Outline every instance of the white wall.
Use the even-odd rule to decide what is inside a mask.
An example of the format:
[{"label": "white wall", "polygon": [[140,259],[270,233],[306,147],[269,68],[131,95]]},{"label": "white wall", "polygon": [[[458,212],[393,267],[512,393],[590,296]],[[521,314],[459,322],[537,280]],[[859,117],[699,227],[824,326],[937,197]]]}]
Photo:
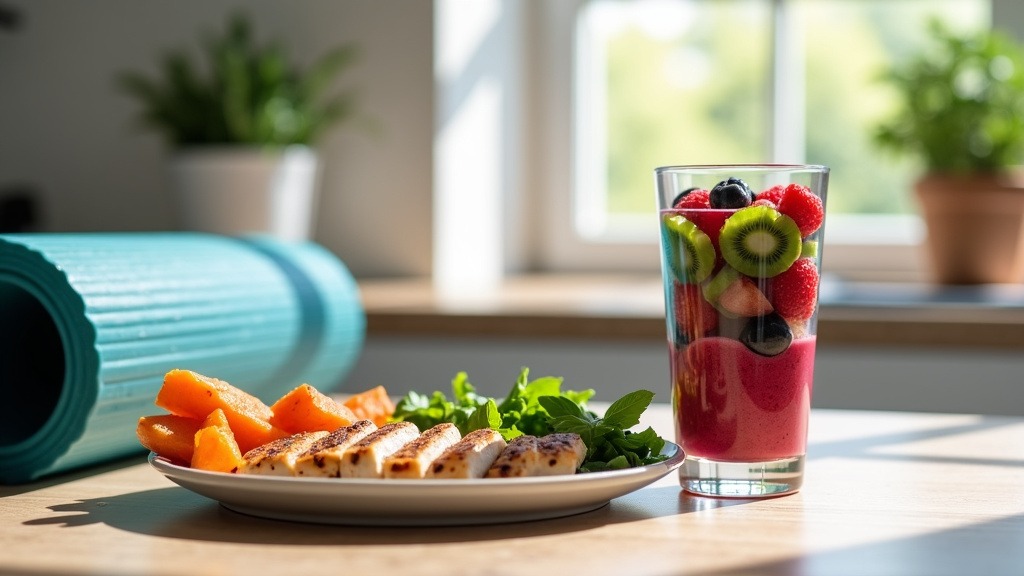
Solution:
[{"label": "white wall", "polygon": [[200,34],[220,30],[228,14],[241,5],[251,15],[258,39],[280,38],[298,63],[307,63],[338,43],[355,42],[363,54],[358,64],[339,79],[337,87],[358,89],[363,113],[380,127],[375,133],[342,125],[329,133],[319,147],[325,162],[323,197],[315,239],[340,256],[359,276],[428,275],[431,264],[431,204],[433,121],[433,2],[418,0],[306,0],[272,1],[187,0],[179,2],[120,0],[6,0],[5,5],[21,13],[21,26],[14,32],[0,30],[0,189],[23,183],[39,191],[44,205],[45,231],[108,231],[173,229],[176,223],[163,172],[168,152],[154,133],[137,131],[133,125],[136,103],[117,91],[112,79],[119,70],[153,70],[162,52],[180,47],[197,48]]},{"label": "white wall", "polygon": [[[595,388],[598,399],[610,401],[640,387],[656,392],[655,402],[670,401],[667,349],[658,344],[570,341],[530,341],[491,339],[370,338],[358,363],[341,389],[354,392],[380,384],[399,396],[412,389],[424,393],[439,389],[450,395],[450,381],[458,370],[466,371],[471,382],[484,394],[503,395],[510,389],[521,367],[529,367],[531,376],[563,376],[566,389]],[[1024,354],[996,351],[857,348],[822,346],[817,352],[813,403],[814,407],[1015,415],[1024,416]]]},{"label": "white wall", "polygon": [[[45,231],[163,230],[175,227],[163,171],[168,152],[154,134],[132,130],[135,103],[114,90],[112,76],[123,69],[152,69],[163,50],[195,45],[200,31],[217,29],[234,7],[244,6],[252,16],[259,36],[284,38],[297,61],[308,62],[338,42],[355,42],[362,50],[361,62],[341,79],[340,85],[359,89],[364,113],[381,125],[379,135],[341,127],[329,133],[319,149],[326,161],[323,200],[315,239],[340,256],[359,277],[429,274],[432,255],[431,216],[432,152],[434,124],[433,59],[433,2],[420,0],[187,0],[173,3],[153,0],[6,0],[5,5],[22,12],[22,27],[14,32],[0,31],[0,188],[24,182],[38,190],[45,205]],[[371,339],[347,387],[381,383],[394,390],[446,388],[454,370],[465,368],[486,393],[502,394],[523,365],[532,367],[534,374],[566,375],[569,385],[594,386],[603,395],[647,385],[667,399],[667,367],[661,346],[574,343]],[[1018,354],[870,349],[822,349],[819,356],[815,402],[818,406],[1005,413],[1024,413],[1018,390],[1024,362]],[[997,20],[1020,23],[1024,6],[1016,0],[997,0]]]}]

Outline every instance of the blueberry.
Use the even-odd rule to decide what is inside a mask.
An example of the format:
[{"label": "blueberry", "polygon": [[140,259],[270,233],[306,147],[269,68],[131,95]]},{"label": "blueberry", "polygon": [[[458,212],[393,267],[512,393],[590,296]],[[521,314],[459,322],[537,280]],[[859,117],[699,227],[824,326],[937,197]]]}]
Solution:
[{"label": "blueberry", "polygon": [[792,331],[783,317],[777,313],[772,312],[763,316],[751,318],[741,331],[739,339],[746,347],[757,354],[764,356],[775,356],[785,351],[790,345],[793,339]]},{"label": "blueberry", "polygon": [[754,201],[754,194],[746,183],[742,180],[738,178],[730,178],[715,185],[710,192],[710,205],[712,208],[727,209],[736,209],[749,206]]}]

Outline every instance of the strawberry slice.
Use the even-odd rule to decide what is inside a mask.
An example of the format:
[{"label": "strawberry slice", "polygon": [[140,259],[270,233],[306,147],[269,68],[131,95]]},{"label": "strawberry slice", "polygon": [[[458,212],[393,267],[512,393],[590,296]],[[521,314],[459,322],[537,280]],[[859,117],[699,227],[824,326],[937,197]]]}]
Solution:
[{"label": "strawberry slice", "polygon": [[728,285],[718,298],[718,307],[725,312],[736,316],[749,317],[763,316],[773,311],[773,306],[766,296],[759,289],[756,283],[746,276],[740,276],[738,279]]}]

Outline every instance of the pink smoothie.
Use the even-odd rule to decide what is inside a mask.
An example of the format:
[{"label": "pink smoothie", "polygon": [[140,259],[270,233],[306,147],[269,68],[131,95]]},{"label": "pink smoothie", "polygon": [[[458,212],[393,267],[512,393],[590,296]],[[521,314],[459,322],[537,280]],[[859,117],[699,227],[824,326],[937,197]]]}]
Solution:
[{"label": "pink smoothie", "polygon": [[727,461],[750,462],[804,455],[806,448],[807,429],[813,378],[815,336],[795,339],[787,350],[774,357],[757,355],[736,339],[720,337],[700,338],[673,351],[671,363],[677,438],[687,455]]}]

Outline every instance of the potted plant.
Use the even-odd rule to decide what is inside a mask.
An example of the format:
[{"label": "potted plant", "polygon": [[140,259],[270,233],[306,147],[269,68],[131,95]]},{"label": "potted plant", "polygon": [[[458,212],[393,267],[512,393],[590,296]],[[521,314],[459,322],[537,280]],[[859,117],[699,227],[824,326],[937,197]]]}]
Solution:
[{"label": "potted plant", "polygon": [[161,133],[173,151],[170,174],[186,229],[229,234],[268,233],[287,239],[302,240],[310,237],[318,182],[318,160],[312,146],[328,127],[353,115],[353,95],[349,92],[329,96],[326,92],[334,78],[354,61],[355,49],[350,44],[327,52],[303,72],[290,64],[280,44],[256,45],[247,18],[237,14],[230,19],[223,36],[209,38],[204,45],[206,68],[201,70],[184,51],[171,52],[162,62],[162,78],[154,79],[133,71],[119,75],[119,87],[142,103],[141,121]]},{"label": "potted plant", "polygon": [[873,139],[883,149],[920,158],[925,170],[914,186],[927,230],[927,248],[936,282],[947,284],[975,284],[997,282],[1021,282],[1024,278],[1024,182],[1018,167],[1024,158],[1024,49],[999,31],[987,31],[959,37],[935,19],[929,24],[932,44],[916,56],[887,70],[882,78],[899,94],[899,108],[891,119],[879,125]]}]

